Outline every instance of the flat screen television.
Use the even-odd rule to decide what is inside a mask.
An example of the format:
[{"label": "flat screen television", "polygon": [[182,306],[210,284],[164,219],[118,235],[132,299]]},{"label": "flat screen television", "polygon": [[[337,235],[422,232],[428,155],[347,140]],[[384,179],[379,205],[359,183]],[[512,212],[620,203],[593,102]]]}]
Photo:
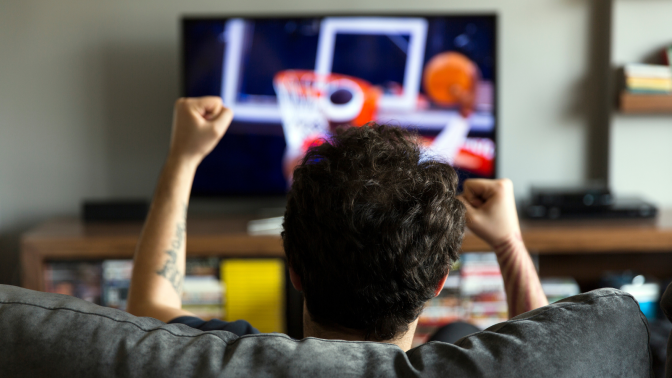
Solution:
[{"label": "flat screen television", "polygon": [[217,196],[284,195],[289,187],[293,168],[307,148],[318,143],[340,126],[361,127],[370,121],[413,129],[420,137],[427,150],[451,163],[458,171],[462,180],[469,177],[495,178],[497,114],[497,20],[495,15],[330,15],[310,17],[185,17],[182,23],[182,95],[189,96],[220,95],[227,106],[233,109],[235,116],[232,124],[220,143],[198,168],[192,190],[194,196]]}]

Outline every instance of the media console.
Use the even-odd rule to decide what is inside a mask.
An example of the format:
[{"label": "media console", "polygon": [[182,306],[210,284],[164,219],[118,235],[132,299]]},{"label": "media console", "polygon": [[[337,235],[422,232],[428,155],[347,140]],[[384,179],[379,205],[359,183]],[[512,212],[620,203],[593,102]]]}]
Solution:
[{"label": "media console", "polygon": [[[602,220],[598,221],[521,221],[522,235],[530,253],[540,256],[540,274],[557,271],[557,267],[547,266],[542,261],[549,256],[603,255],[605,268],[609,262],[607,256],[622,254],[669,254],[672,259],[672,210],[663,210],[655,221]],[[39,225],[22,236],[22,286],[34,290],[43,290],[42,265],[45,260],[58,260],[124,258],[132,258],[142,226],[140,222],[109,224],[85,224],[77,219],[55,219]],[[187,255],[191,257],[202,256],[237,257],[285,257],[279,236],[252,236],[247,234],[247,223],[252,217],[238,216],[215,218],[196,218],[188,220]],[[467,231],[462,244],[462,252],[480,252],[489,250],[488,245],[473,234]],[[601,272],[602,266],[594,266],[590,268]]]}]

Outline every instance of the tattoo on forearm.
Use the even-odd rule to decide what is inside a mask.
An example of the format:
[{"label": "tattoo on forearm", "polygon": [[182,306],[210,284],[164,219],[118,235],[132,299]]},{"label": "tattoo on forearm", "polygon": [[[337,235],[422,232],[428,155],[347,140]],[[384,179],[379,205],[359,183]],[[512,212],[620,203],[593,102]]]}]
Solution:
[{"label": "tattoo on forearm", "polygon": [[186,205],[185,207],[185,214],[182,220],[177,223],[175,236],[171,244],[171,248],[165,252],[168,256],[168,260],[164,263],[164,267],[156,272],[158,275],[162,276],[168,280],[174,288],[177,293],[181,294],[183,285],[184,277],[183,273],[179,271],[177,263],[179,252],[183,246],[186,235]]}]

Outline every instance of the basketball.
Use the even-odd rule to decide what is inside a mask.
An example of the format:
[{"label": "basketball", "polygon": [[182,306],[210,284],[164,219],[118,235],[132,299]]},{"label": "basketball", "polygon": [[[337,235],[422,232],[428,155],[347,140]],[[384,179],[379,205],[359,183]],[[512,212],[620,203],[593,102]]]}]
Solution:
[{"label": "basketball", "polygon": [[443,52],[432,57],[425,67],[423,78],[423,83],[424,89],[429,98],[438,105],[445,106],[454,106],[459,105],[459,100],[454,94],[455,90],[465,93],[469,93],[474,91],[478,77],[478,69],[475,63],[465,56],[456,52]]}]

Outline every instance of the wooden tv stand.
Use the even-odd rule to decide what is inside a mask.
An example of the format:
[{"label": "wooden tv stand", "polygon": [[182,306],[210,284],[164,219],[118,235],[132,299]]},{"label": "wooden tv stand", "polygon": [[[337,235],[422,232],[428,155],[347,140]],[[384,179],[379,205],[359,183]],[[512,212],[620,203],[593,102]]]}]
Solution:
[{"label": "wooden tv stand", "polygon": [[[672,263],[672,210],[662,211],[655,221],[610,220],[590,221],[522,221],[521,226],[524,240],[531,253],[538,255],[541,276],[572,276],[589,286],[606,270],[616,271],[630,269],[664,278],[669,274]],[[22,286],[34,290],[44,290],[42,269],[45,260],[88,260],[118,258],[132,258],[142,223],[86,224],[77,219],[56,219],[39,225],[23,235],[21,255],[22,269]],[[216,218],[189,218],[188,223],[187,252],[189,257],[204,256],[233,257],[284,257],[281,239],[277,236],[251,236],[246,233],[246,224],[252,217],[237,216]],[[463,252],[480,252],[489,250],[488,245],[468,231],[462,245]]]}]

